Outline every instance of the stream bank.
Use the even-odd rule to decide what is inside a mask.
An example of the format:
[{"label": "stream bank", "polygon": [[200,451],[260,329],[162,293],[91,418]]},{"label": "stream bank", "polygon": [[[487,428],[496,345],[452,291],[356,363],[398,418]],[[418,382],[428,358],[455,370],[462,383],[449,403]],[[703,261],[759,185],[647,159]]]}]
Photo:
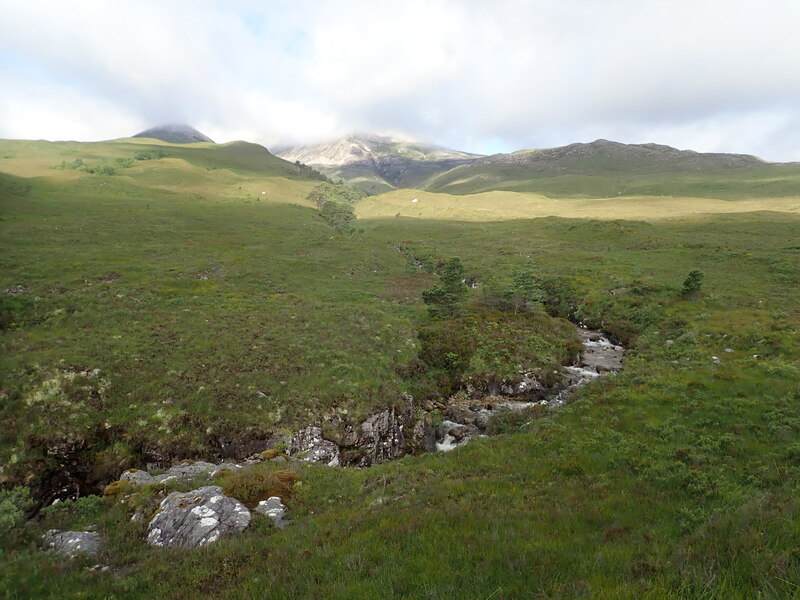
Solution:
[{"label": "stream bank", "polygon": [[[370,416],[361,423],[348,423],[336,418],[303,428],[288,435],[276,435],[262,439],[219,440],[219,453],[206,457],[194,457],[217,462],[260,462],[262,452],[271,449],[285,449],[288,455],[302,461],[332,466],[365,467],[398,459],[407,454],[451,450],[473,437],[487,435],[491,419],[504,411],[519,411],[537,406],[547,410],[557,409],[567,404],[577,388],[588,382],[621,369],[625,349],[611,342],[601,331],[576,327],[583,349],[572,365],[563,368],[565,377],[554,387],[543,386],[531,373],[522,373],[513,381],[492,384],[485,392],[466,390],[466,397],[452,397],[444,402],[416,401],[410,396],[404,395],[391,407]],[[87,471],[87,465],[77,460],[76,465],[47,480],[47,484],[34,492],[40,506],[48,505],[55,499],[73,498],[102,491],[103,486],[87,487],[78,476],[78,466]],[[146,468],[170,468],[176,460],[157,451],[146,452]],[[70,475],[72,479],[64,480],[63,475]]]},{"label": "stream bank", "polygon": [[[566,405],[579,387],[602,376],[621,370],[625,351],[623,347],[613,343],[600,331],[577,326],[577,331],[583,347],[583,351],[573,364],[564,368],[566,376],[562,383],[541,394],[541,399],[530,401],[520,401],[501,396],[490,396],[476,400],[470,400],[467,405],[449,405],[444,413],[445,418],[436,430],[436,451],[448,451],[454,449],[472,437],[485,435],[490,419],[502,411],[520,411],[541,405],[553,411]],[[523,385],[532,386],[523,379]]]}]

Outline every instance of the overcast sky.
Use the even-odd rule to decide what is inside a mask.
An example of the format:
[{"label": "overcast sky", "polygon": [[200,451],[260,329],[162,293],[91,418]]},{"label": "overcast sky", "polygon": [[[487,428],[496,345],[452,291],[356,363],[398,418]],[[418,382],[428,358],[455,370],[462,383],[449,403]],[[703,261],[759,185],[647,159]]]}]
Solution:
[{"label": "overcast sky", "polygon": [[0,138],[100,140],[128,136],[158,123],[187,122],[219,142],[243,139],[268,145],[322,141],[353,131],[392,133],[485,154],[605,138],[629,143],[656,142],[697,150],[753,153],[771,161],[800,160],[800,0],[365,0],[159,1],[0,0]]}]

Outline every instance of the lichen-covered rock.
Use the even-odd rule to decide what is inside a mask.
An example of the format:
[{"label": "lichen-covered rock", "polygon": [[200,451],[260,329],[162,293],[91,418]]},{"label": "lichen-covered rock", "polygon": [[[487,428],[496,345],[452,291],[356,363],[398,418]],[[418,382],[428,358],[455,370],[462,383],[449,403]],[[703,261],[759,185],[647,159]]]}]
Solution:
[{"label": "lichen-covered rock", "polygon": [[82,554],[91,555],[96,555],[100,550],[102,539],[100,533],[89,531],[67,531],[63,532],[54,529],[46,532],[43,536],[43,540],[46,548],[54,552],[65,556],[72,557]]},{"label": "lichen-covered rock", "polygon": [[190,480],[203,475],[209,476],[217,470],[218,466],[212,463],[201,461],[188,461],[172,467],[167,472],[154,477],[155,482],[163,483],[175,480]]},{"label": "lichen-covered rock", "polygon": [[286,505],[283,504],[280,498],[276,496],[272,496],[267,500],[262,500],[254,510],[256,512],[264,515],[270,518],[278,528],[283,529],[288,522],[284,519],[287,509]]},{"label": "lichen-covered rock", "polygon": [[149,485],[156,483],[155,479],[151,474],[146,471],[137,469],[129,469],[120,475],[120,481],[127,481],[134,485],[142,486]]},{"label": "lichen-covered rock", "polygon": [[394,408],[392,408],[368,417],[359,427],[357,444],[364,452],[362,462],[364,466],[380,463],[402,457],[406,451],[406,441],[404,433],[405,426],[404,421],[396,412]]},{"label": "lichen-covered rock", "polygon": [[304,461],[328,465],[329,466],[339,466],[339,448],[335,443],[323,438],[321,427],[309,426],[296,432],[292,438],[290,448],[290,454],[299,458]]},{"label": "lichen-covered rock", "polygon": [[406,454],[407,450],[406,427],[406,416],[394,407],[370,416],[357,427],[348,429],[342,439],[342,446],[343,464],[358,466],[368,466],[399,458]]},{"label": "lichen-covered rock", "polygon": [[235,499],[223,495],[221,486],[207,486],[185,493],[173,492],[161,502],[159,511],[149,524],[147,541],[152,545],[165,546],[198,547],[214,542],[223,534],[243,531],[250,523],[251,513],[242,503]]}]

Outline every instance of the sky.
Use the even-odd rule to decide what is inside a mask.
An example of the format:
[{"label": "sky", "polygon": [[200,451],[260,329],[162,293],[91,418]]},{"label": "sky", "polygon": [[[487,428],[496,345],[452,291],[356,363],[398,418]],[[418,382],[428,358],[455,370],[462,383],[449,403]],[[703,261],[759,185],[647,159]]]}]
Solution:
[{"label": "sky", "polygon": [[0,138],[92,141],[119,138],[162,123],[188,123],[218,142],[242,139],[270,146],[319,142],[356,132],[389,134],[483,154],[556,146],[602,138],[629,143],[659,142],[683,149],[749,153],[774,161],[800,161],[800,0],[499,0],[113,0],[0,0]]}]

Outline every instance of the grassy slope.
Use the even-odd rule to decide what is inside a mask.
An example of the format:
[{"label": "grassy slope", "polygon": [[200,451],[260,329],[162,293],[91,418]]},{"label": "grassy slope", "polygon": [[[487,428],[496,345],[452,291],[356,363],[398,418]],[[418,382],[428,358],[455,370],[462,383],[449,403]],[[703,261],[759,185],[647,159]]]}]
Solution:
[{"label": "grassy slope", "polygon": [[694,215],[775,210],[792,213],[800,213],[800,185],[793,197],[771,198],[755,196],[734,201],[725,199],[694,197],[664,197],[642,196],[603,198],[566,197],[550,198],[540,194],[503,191],[493,191],[464,195],[428,192],[420,190],[399,190],[364,199],[357,207],[358,218],[405,217],[454,221],[487,221],[554,216],[579,218],[660,219]]},{"label": "grassy slope", "polygon": [[[34,159],[21,156],[10,170],[44,175],[26,180],[2,177],[9,192],[3,200],[3,289],[24,284],[18,325],[4,335],[4,378],[13,395],[25,393],[43,375],[29,367],[35,363],[47,370],[60,363],[98,369],[113,376],[114,397],[135,399],[117,403],[102,416],[104,423],[124,428],[135,439],[156,427],[191,454],[205,428],[220,435],[263,434],[279,426],[293,427],[346,396],[349,410],[361,413],[391,401],[399,390],[395,366],[413,354],[415,332],[406,318],[419,312],[399,298],[384,298],[395,280],[405,281],[406,261],[387,243],[365,248],[335,234],[312,209],[297,205],[316,183],[286,178],[292,174],[279,159],[258,172],[250,147],[235,148],[233,157],[224,148],[168,146],[170,158],[142,162],[111,177],[93,176],[74,171],[56,171],[33,165]],[[7,422],[6,437],[19,440],[27,429],[24,408]],[[131,150],[127,144],[106,144],[100,150],[123,155]],[[176,432],[192,420],[202,422],[186,440]],[[80,156],[90,157],[95,145],[79,148]],[[374,359],[367,364],[358,356],[363,351]],[[427,285],[425,276],[411,285]]]},{"label": "grassy slope", "polygon": [[523,168],[510,165],[466,165],[458,167],[431,179],[424,185],[427,191],[462,195],[498,190],[535,193],[556,198],[574,197],[605,198],[620,196],[664,196],[710,198],[729,200],[759,198],[797,197],[800,183],[800,165],[767,165],[756,168],[727,169],[718,171],[596,175],[574,174],[555,176],[527,171]]},{"label": "grassy slope", "polygon": [[[692,216],[647,222],[552,218],[491,223],[395,218],[362,221],[363,233],[353,240],[335,239],[311,211],[279,202],[295,194],[259,202],[235,188],[248,182],[213,183],[228,192],[178,194],[170,190],[141,189],[119,178],[77,178],[65,172],[66,181],[4,179],[3,288],[23,282],[40,299],[30,313],[48,317],[36,326],[4,334],[6,367],[58,357],[127,374],[114,381],[137,395],[130,418],[147,418],[166,395],[223,426],[232,416],[219,414],[230,402],[246,428],[258,412],[239,395],[219,398],[230,386],[281,386],[254,373],[264,364],[285,364],[286,390],[269,399],[292,415],[311,372],[293,369],[335,356],[345,385],[369,375],[384,385],[392,381],[391,357],[410,334],[407,324],[421,312],[415,294],[428,283],[411,274],[392,244],[400,241],[418,255],[459,256],[479,278],[531,259],[542,273],[568,277],[577,289],[579,316],[612,329],[632,322],[641,332],[622,373],[586,387],[568,409],[449,453],[412,458],[363,471],[310,468],[292,505],[294,525],[283,532],[262,527],[196,552],[149,549],[118,506],[100,519],[110,543],[101,560],[113,566],[115,574],[96,574],[35,551],[36,524],[15,533],[6,549],[0,584],[7,598],[176,597],[375,598],[427,597],[508,598],[797,598],[800,578],[797,435],[800,431],[800,354],[798,350],[800,259],[796,236],[800,220],[794,213],[770,212]],[[693,267],[707,273],[702,295],[688,301],[677,296],[681,281]],[[175,372],[155,379],[168,389],[148,389],[139,376],[168,366]],[[215,390],[206,399],[196,393],[200,383]],[[330,341],[344,318],[346,335]],[[316,386],[339,385],[327,375]],[[248,339],[248,346],[219,342]]]}]

